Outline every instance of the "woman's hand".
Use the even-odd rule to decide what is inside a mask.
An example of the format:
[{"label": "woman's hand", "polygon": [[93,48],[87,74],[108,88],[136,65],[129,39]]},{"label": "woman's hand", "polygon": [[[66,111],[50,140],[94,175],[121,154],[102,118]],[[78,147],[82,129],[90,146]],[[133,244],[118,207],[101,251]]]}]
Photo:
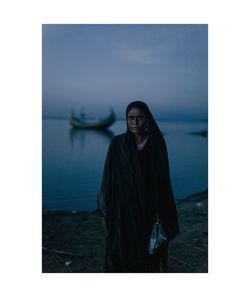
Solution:
[{"label": "woman's hand", "polygon": [[160,224],[162,221],[159,215],[156,215],[156,222]]}]

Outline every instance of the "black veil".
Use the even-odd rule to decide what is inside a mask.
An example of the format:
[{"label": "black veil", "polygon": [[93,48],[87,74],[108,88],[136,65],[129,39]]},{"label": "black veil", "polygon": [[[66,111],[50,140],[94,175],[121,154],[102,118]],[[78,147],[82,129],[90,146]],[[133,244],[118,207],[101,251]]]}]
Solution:
[{"label": "black veil", "polygon": [[167,147],[165,141],[155,120],[148,107],[144,102],[138,101],[134,101],[127,106],[126,113],[126,117],[131,108],[135,107],[139,108],[145,113],[147,120],[146,132],[149,136],[147,144],[148,150],[148,156],[147,163],[149,167],[151,189],[150,196],[147,192],[140,165],[138,151],[133,134],[129,129],[127,124],[127,133],[116,136],[112,141],[109,148],[105,163],[101,189],[97,197],[97,201],[99,208],[105,219],[108,232],[106,240],[106,272],[128,272],[138,269],[138,264],[143,264],[144,260],[147,255],[147,248],[151,230],[155,220],[156,212],[165,230],[170,241],[179,233],[179,226],[174,197],[170,179]]}]

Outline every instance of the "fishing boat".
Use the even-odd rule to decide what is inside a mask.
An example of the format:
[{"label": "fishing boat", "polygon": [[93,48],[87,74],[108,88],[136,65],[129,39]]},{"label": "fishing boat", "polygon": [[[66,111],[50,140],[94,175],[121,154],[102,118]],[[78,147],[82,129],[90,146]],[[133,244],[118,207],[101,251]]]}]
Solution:
[{"label": "fishing boat", "polygon": [[116,120],[116,116],[113,109],[111,108],[109,116],[103,119],[91,120],[86,121],[86,119],[82,112],[80,117],[76,117],[72,111],[69,121],[72,127],[76,129],[105,129],[112,125],[115,121]]}]

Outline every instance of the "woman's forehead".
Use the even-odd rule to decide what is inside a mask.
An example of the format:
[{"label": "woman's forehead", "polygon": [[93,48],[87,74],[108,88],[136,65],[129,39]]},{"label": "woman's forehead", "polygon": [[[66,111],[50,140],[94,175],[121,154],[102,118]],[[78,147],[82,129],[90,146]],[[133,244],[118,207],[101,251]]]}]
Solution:
[{"label": "woman's forehead", "polygon": [[145,115],[144,111],[139,108],[135,107],[134,107],[130,109],[128,113],[128,116],[134,116],[141,115]]}]

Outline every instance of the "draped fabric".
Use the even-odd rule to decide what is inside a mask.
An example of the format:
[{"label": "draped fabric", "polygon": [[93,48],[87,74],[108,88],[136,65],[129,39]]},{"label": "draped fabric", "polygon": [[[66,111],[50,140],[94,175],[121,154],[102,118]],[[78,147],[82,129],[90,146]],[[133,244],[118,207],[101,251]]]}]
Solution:
[{"label": "draped fabric", "polygon": [[153,117],[146,104],[139,101],[130,104],[127,109],[126,114],[133,107],[138,107],[142,109],[146,115],[148,123],[147,130],[149,137],[145,147],[140,151],[138,151],[133,134],[127,127],[126,133],[114,137],[109,147],[104,167],[102,182],[100,190],[97,196],[97,203],[105,222],[107,230],[106,245],[106,257],[105,272],[145,272],[145,264],[148,258],[148,254],[147,250],[150,234],[157,215],[162,223],[170,242],[179,233],[179,229],[177,213],[170,179],[167,147],[164,139]]}]

